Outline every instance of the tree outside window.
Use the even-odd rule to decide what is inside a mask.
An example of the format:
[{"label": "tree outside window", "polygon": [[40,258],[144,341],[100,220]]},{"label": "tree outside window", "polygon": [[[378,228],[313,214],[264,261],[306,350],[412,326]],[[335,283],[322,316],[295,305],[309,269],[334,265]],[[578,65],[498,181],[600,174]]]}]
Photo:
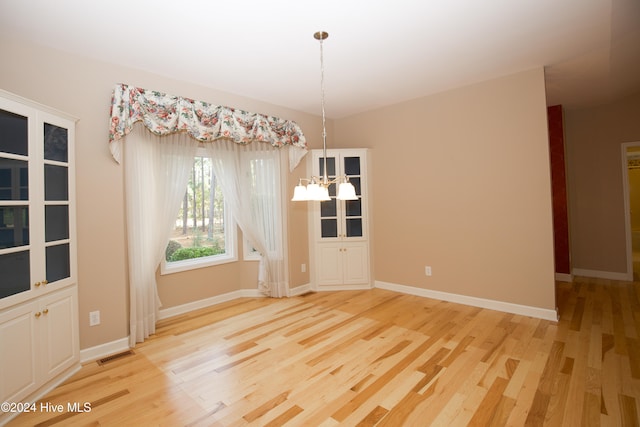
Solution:
[{"label": "tree outside window", "polygon": [[195,157],[194,164],[184,196],[182,205],[178,212],[165,255],[166,266],[170,268],[175,264],[183,264],[187,262],[194,267],[200,267],[198,260],[205,262],[228,255],[229,241],[227,230],[228,224],[223,196],[212,168],[210,157]]}]

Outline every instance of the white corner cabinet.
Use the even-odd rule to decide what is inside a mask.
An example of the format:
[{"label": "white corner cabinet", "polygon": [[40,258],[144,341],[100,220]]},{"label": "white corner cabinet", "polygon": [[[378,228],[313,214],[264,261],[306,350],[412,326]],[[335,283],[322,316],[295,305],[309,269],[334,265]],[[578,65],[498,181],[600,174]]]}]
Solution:
[{"label": "white corner cabinet", "polygon": [[[0,402],[26,402],[36,398],[79,369],[79,349],[75,209],[75,183],[74,154],[75,119],[65,114],[0,90]],[[0,417],[0,424],[16,413],[2,413]]]},{"label": "white corner cabinet", "polygon": [[[368,149],[333,149],[326,151],[326,165],[329,179],[341,176],[347,176],[356,189],[358,200],[336,200],[336,185],[332,184],[329,189],[331,200],[320,202],[310,202],[310,243],[311,271],[313,279],[312,287],[317,290],[371,289],[372,279],[370,257],[369,200],[369,182]],[[322,176],[324,169],[324,150],[312,150],[310,158],[312,175]]]}]

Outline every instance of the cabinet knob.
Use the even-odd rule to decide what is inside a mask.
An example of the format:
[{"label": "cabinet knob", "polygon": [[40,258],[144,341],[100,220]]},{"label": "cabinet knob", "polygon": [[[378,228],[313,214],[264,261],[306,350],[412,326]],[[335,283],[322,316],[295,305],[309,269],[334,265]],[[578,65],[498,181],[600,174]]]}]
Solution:
[{"label": "cabinet knob", "polygon": [[36,287],[39,287],[41,284],[41,282],[37,282],[33,285]]},{"label": "cabinet knob", "polygon": [[46,308],[43,310],[43,314],[46,314],[44,315],[48,314],[49,311],[48,308]]},{"label": "cabinet knob", "polygon": [[44,280],[40,283],[44,286],[45,286],[49,283],[48,282],[46,279]]},{"label": "cabinet knob", "polygon": [[36,318],[39,318],[40,317],[42,313],[40,312],[36,312],[35,315]]}]

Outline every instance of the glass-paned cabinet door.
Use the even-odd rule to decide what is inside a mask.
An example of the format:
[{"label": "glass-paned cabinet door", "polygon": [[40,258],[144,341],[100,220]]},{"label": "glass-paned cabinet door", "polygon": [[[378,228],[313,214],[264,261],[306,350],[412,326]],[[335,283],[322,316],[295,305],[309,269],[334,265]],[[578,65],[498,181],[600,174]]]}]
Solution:
[{"label": "glass-paned cabinet door", "polygon": [[3,277],[0,281],[0,298],[6,297],[30,290],[30,206],[29,171],[29,118],[0,108],[0,273]]},{"label": "glass-paned cabinet door", "polygon": [[[328,180],[346,176],[354,186],[358,200],[337,200],[336,195],[337,188],[335,184],[329,185],[329,192],[330,200],[320,202],[318,231],[320,239],[356,239],[361,240],[366,237],[364,224],[365,218],[363,195],[363,185],[365,166],[365,159],[355,150],[327,150],[326,165]],[[313,172],[322,178],[325,168],[325,160],[322,152],[317,152],[314,157]]]},{"label": "glass-paned cabinet door", "polygon": [[[328,189],[329,191],[330,200],[320,202],[320,233],[322,238],[334,238],[338,237],[338,202],[336,198],[336,188],[335,184],[331,184]],[[320,178],[324,175],[325,163],[326,165],[328,179],[331,180],[336,177],[336,157],[326,156],[326,163],[324,157],[320,157],[318,160],[318,169]]]},{"label": "glass-paned cabinet door", "polygon": [[358,156],[345,156],[343,159],[343,171],[355,188],[358,200],[345,200],[345,206],[344,233],[346,238],[355,237],[363,237],[363,231],[362,196],[361,182],[362,178],[361,173],[361,158]]},{"label": "glass-paned cabinet door", "polygon": [[45,256],[46,280],[50,283],[70,277],[71,273],[69,239],[70,222],[69,201],[69,133],[66,128],[45,122],[42,129],[43,135],[44,173],[44,194]]}]

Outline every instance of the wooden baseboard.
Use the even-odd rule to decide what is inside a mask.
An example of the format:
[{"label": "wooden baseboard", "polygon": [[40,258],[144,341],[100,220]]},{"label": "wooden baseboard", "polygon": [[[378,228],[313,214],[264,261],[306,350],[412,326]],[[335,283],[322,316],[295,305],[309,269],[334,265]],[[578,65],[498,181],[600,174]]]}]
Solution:
[{"label": "wooden baseboard", "polygon": [[129,350],[129,337],[125,337],[120,339],[85,349],[80,351],[80,361],[82,364],[94,361],[107,356]]},{"label": "wooden baseboard", "polygon": [[615,272],[604,271],[585,269],[575,268],[571,270],[573,276],[580,276],[594,278],[599,278],[612,280],[627,281],[633,281],[633,272],[629,273]]},{"label": "wooden baseboard", "polygon": [[413,295],[446,301],[488,309],[538,318],[554,321],[558,321],[558,311],[554,310],[509,303],[501,301],[491,300],[468,296],[437,291],[378,281],[375,281],[375,287]]},{"label": "wooden baseboard", "polygon": [[564,273],[555,273],[555,280],[558,281],[571,283],[573,280],[573,275]]},{"label": "wooden baseboard", "polygon": [[181,305],[159,310],[158,320],[160,320],[179,315],[225,302],[244,297],[264,297],[266,296],[257,289],[242,289],[239,290],[216,296],[196,301]]},{"label": "wooden baseboard", "polygon": [[290,288],[289,291],[289,296],[292,296],[291,297],[300,295],[304,294],[308,292],[312,292],[313,290],[310,284],[306,284],[304,285],[298,286],[294,288]]}]

